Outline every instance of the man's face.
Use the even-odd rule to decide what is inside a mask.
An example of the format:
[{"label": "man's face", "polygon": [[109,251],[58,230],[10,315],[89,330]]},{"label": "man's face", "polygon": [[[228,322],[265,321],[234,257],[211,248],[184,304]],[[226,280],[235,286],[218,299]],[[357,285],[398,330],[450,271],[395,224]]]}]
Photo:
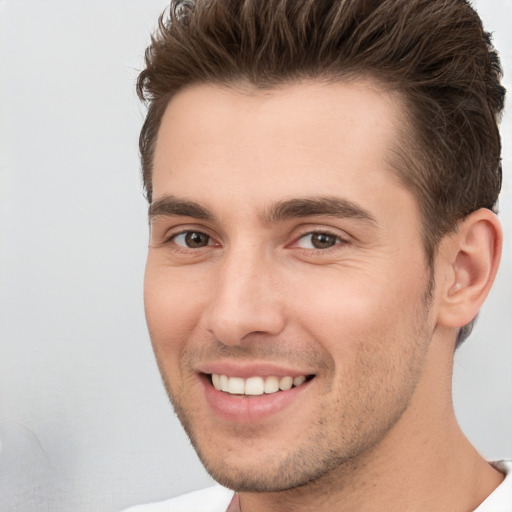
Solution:
[{"label": "man's face", "polygon": [[151,235],[145,283],[146,316],[157,359],[174,407],[207,469],[223,484],[238,490],[266,491],[283,490],[313,481],[377,450],[395,429],[410,429],[421,407],[422,373],[435,323],[426,299],[430,276],[423,249],[418,208],[413,195],[400,184],[387,162],[398,141],[397,128],[402,121],[398,100],[368,83],[334,84],[307,82],[268,91],[236,90],[204,84],[186,89],[173,98],[163,118],[155,151]]}]

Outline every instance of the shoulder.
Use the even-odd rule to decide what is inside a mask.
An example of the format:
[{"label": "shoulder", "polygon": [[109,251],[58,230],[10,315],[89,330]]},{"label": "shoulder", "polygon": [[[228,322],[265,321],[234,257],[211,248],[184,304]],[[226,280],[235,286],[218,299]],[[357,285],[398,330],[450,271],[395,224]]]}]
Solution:
[{"label": "shoulder", "polygon": [[474,512],[512,512],[512,460],[493,462],[491,464],[505,475],[505,478],[501,484]]},{"label": "shoulder", "polygon": [[122,512],[225,512],[232,498],[234,493],[230,490],[219,485],[218,485],[186,494],[161,502],[131,507]]}]

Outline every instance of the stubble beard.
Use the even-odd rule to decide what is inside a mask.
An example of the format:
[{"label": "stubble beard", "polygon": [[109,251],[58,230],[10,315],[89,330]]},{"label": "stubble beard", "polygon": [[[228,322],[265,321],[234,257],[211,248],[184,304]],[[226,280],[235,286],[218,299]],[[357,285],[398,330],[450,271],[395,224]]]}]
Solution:
[{"label": "stubble beard", "polygon": [[[380,406],[370,398],[376,391],[376,387],[356,390],[357,396],[341,414],[338,428],[332,426],[334,420],[329,410],[309,427],[308,435],[303,438],[303,442],[288,452],[287,438],[282,441],[282,453],[269,454],[254,464],[240,456],[236,465],[231,466],[227,463],[230,446],[224,448],[226,457],[212,455],[207,442],[201,434],[187,404],[186,397],[180,397],[173,391],[157,353],[157,360],[166,390],[175,411],[199,458],[210,475],[219,483],[238,492],[254,492],[267,493],[289,491],[307,487],[309,492],[316,488],[320,496],[334,482],[338,489],[349,483],[355,471],[360,472],[372,461],[372,451],[387,435],[400,419],[407,408],[420,378],[422,366],[427,353],[419,347],[425,347],[432,338],[432,329],[428,326],[427,315],[432,303],[434,283],[431,273],[423,296],[422,307],[418,314],[417,330],[411,344],[407,373],[416,373],[416,381],[409,381],[405,387],[397,387],[399,396],[391,394],[390,407],[385,416],[376,416],[374,408]],[[258,428],[246,430],[240,428],[236,433],[240,445],[246,435],[246,442],[258,441],[265,447],[265,440],[258,436]],[[365,416],[377,418],[374,424],[365,422]],[[369,377],[363,370],[359,376],[362,383]],[[351,417],[353,421],[347,422],[346,417]],[[366,407],[359,407],[364,402]]]},{"label": "stubble beard", "polygon": [[[225,447],[226,457],[211,454],[208,445],[195,430],[193,421],[189,416],[187,409],[169,393],[175,411],[197,454],[208,473],[221,485],[239,492],[271,493],[275,492],[292,491],[307,487],[311,489],[316,487],[320,495],[334,483],[339,490],[344,486],[344,481],[348,485],[355,470],[361,471],[366,465],[371,463],[371,452],[399,420],[408,405],[405,400],[385,421],[371,427],[354,424],[337,432],[335,445],[331,445],[330,441],[334,436],[325,435],[324,427],[334,420],[327,417],[321,418],[310,427],[310,435],[306,436],[303,443],[289,451],[288,439],[284,439],[281,453],[269,454],[266,458],[260,458],[256,465],[242,456],[237,459],[238,463],[230,466],[229,455],[230,446]],[[243,443],[244,438],[243,434],[238,434],[238,447]],[[248,435],[247,442],[251,443],[253,435]],[[265,440],[259,439],[263,446]]]},{"label": "stubble beard", "polygon": [[[373,425],[357,419],[357,412],[350,412],[349,406],[346,416],[356,416],[352,423],[340,420],[339,427],[329,430],[329,426],[335,420],[327,414],[308,427],[309,434],[303,437],[302,443],[290,450],[289,439],[283,439],[281,453],[268,454],[266,458],[261,457],[255,465],[241,455],[237,459],[237,463],[230,465],[229,446],[224,447],[226,457],[216,448],[212,455],[211,448],[200,432],[184,401],[176,398],[164,377],[167,391],[174,409],[195,450],[208,473],[219,483],[238,492],[257,492],[264,493],[288,491],[308,486],[323,489],[328,488],[334,480],[338,489],[342,488],[344,482],[349,483],[355,470],[361,471],[372,459],[372,450],[381,442],[400,419],[407,407],[416,385],[409,387],[403,396],[393,402],[393,406],[385,418],[379,417],[377,422]],[[248,443],[258,437],[257,428],[246,434],[240,429],[236,432],[239,447],[244,443],[244,434]],[[363,411],[358,414],[373,416],[371,410]],[[260,437],[259,442],[265,447],[265,440]]]}]

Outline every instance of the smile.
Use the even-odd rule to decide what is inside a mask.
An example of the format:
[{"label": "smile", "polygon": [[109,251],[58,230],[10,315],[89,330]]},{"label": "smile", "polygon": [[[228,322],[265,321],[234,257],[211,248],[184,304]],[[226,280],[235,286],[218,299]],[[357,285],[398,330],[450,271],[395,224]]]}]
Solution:
[{"label": "smile", "polygon": [[265,394],[272,394],[281,391],[288,391],[293,387],[297,387],[303,384],[309,378],[305,375],[293,377],[289,376],[280,377],[274,376],[263,377],[255,376],[247,378],[235,377],[230,377],[226,375],[212,374],[211,381],[215,389],[226,393],[236,395],[259,396]]},{"label": "smile", "polygon": [[202,384],[205,398],[210,410],[215,416],[231,423],[244,424],[252,424],[264,421],[283,411],[294,404],[300,404],[299,396],[304,396],[315,379],[316,374],[298,373],[282,368],[271,369],[267,364],[260,365],[256,364],[244,367],[223,363],[217,364],[215,368],[203,368],[199,373],[199,380]]}]

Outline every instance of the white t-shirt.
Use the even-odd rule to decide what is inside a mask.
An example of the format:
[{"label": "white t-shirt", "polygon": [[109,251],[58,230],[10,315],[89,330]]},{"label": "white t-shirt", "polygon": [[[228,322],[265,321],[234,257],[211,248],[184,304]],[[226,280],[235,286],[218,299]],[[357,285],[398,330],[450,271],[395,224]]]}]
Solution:
[{"label": "white t-shirt", "polygon": [[161,502],[131,507],[122,512],[225,512],[231,501],[234,494],[232,490],[217,485],[215,486],[203,489],[186,494]]},{"label": "white t-shirt", "polygon": [[[219,485],[186,494],[172,499],[157,503],[135,506],[125,510],[124,512],[225,512],[233,497],[234,492]],[[501,484],[474,512],[512,512],[512,461],[502,461],[490,463],[497,469],[506,475],[505,479]]]},{"label": "white t-shirt", "polygon": [[512,512],[512,461],[500,461],[491,463],[494,467],[506,475],[504,480],[502,483],[474,512]]}]

